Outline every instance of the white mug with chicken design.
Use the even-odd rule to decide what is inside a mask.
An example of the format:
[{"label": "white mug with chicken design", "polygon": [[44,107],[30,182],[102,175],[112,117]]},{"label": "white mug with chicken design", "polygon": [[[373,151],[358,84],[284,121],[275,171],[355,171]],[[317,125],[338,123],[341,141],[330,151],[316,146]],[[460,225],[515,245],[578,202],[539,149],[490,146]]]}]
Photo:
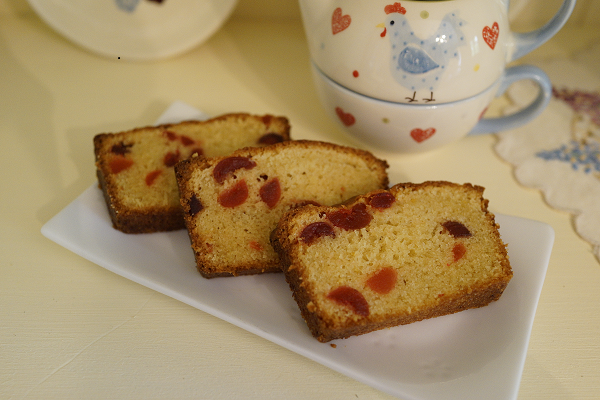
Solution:
[{"label": "white mug with chicken design", "polygon": [[[313,67],[313,75],[319,96],[327,112],[349,133],[365,142],[390,151],[410,153],[430,150],[459,139],[468,134],[496,132],[525,124],[538,115],[548,104],[552,91],[550,80],[541,69],[529,66],[506,67],[507,63],[521,57],[544,43],[562,27],[572,12],[576,0],[564,0],[562,7],[550,22],[540,29],[529,33],[512,33],[508,21],[508,0],[405,0],[398,2],[379,0],[299,0]],[[492,100],[503,93],[507,85],[519,80],[531,80],[539,86],[538,98],[513,115],[500,118],[483,118],[485,111]]]},{"label": "white mug with chicken design", "polygon": [[445,103],[468,98],[489,88],[502,74],[507,63],[521,57],[545,42],[563,26],[573,10],[576,0],[565,0],[560,10],[547,25],[535,31],[526,33],[512,33],[508,19],[509,0],[405,0],[398,2],[386,0],[300,0],[302,16],[312,61],[328,77],[337,83],[355,92],[381,100],[406,103]]}]

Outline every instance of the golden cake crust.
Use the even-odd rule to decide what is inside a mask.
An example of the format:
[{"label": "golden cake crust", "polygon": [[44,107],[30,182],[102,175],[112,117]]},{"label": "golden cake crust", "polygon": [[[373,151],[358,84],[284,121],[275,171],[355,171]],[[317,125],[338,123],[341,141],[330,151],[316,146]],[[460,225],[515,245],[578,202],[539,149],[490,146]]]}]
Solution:
[{"label": "golden cake crust", "polygon": [[[278,257],[271,247],[269,235],[283,213],[291,208],[305,203],[334,204],[363,192],[380,188],[388,188],[387,163],[362,150],[324,142],[300,140],[280,143],[261,148],[249,148],[238,150],[227,156],[214,158],[196,157],[180,162],[175,169],[185,221],[199,272],[206,278],[242,275],[281,271]],[[235,159],[248,160],[256,165],[247,169],[241,167],[226,175],[222,182],[217,181],[215,170],[220,171],[221,166]],[[246,196],[239,205],[231,206],[223,205],[221,198],[242,185]],[[272,195],[264,194],[267,187],[275,189]],[[273,196],[271,204],[268,196]]]},{"label": "golden cake crust", "polygon": [[[272,245],[281,258],[282,267],[294,298],[313,336],[322,342],[338,339],[488,305],[492,301],[498,300],[512,277],[512,271],[505,246],[500,237],[494,215],[488,211],[488,201],[482,197],[484,188],[470,184],[460,185],[449,182],[438,181],[419,184],[406,183],[396,185],[387,191],[379,190],[354,198],[342,205],[331,207],[308,206],[290,211],[284,215],[271,235]],[[330,217],[341,210],[352,211],[357,204],[365,205],[367,213],[374,217],[364,228],[346,230],[334,225],[331,234],[318,235],[310,245],[303,234],[307,225],[324,222],[331,225]],[[368,283],[368,278],[383,270],[398,278],[390,293],[375,293]],[[370,205],[375,194],[390,193],[394,198],[393,205],[388,208],[377,209]],[[353,287],[346,292],[358,297],[364,295],[364,302],[348,297],[342,305],[330,295],[339,287]],[[423,225],[423,229],[412,228],[417,239],[411,238],[409,222]],[[445,204],[446,200],[464,204],[459,206]],[[442,203],[435,209],[430,200]],[[369,242],[362,248],[353,243]],[[336,240],[344,243],[335,247]],[[386,213],[395,213],[390,217],[385,217]],[[335,269],[352,271],[341,273]]]},{"label": "golden cake crust", "polygon": [[180,123],[143,127],[117,133],[104,133],[94,136],[94,149],[99,186],[102,190],[114,228],[127,233],[144,233],[175,230],[185,228],[173,169],[175,163],[195,153],[200,153],[209,156],[225,155],[237,149],[249,146],[265,146],[277,141],[290,141],[290,126],[287,118],[268,115],[253,115],[245,113],[231,113],[204,121],[185,121]]}]

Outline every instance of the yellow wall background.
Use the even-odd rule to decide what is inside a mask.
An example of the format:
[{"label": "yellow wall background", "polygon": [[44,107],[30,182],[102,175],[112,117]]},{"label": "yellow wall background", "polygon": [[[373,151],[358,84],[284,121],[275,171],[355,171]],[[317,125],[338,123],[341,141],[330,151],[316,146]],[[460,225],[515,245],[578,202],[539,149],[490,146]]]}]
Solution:
[{"label": "yellow wall background", "polygon": [[[511,11],[510,15],[516,29],[527,29],[531,27],[541,26],[553,16],[562,4],[562,0],[511,0]],[[255,18],[299,18],[299,9],[297,0],[240,0],[235,12],[236,16],[250,17]],[[576,7],[568,23],[570,25],[579,25],[591,23],[600,23],[600,1],[596,0],[578,0]]]},{"label": "yellow wall background", "polygon": [[[563,0],[511,0],[511,17],[515,30],[521,30],[539,26],[550,19],[559,8]],[[232,16],[243,18],[266,18],[297,19],[301,17],[297,0],[240,0]],[[600,0],[578,0],[576,7],[568,25],[579,26],[586,24],[600,24]],[[0,14],[7,13],[18,14],[32,11],[26,0],[0,0]]]}]

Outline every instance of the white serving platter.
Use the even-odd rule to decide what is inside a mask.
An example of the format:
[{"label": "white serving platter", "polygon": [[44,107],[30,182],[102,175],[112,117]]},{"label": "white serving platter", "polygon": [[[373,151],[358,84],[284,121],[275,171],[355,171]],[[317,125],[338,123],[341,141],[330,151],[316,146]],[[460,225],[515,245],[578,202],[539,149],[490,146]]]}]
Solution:
[{"label": "white serving platter", "polygon": [[[500,300],[486,307],[331,342],[336,347],[321,343],[312,337],[300,313],[282,274],[271,274],[230,278],[203,279],[197,271],[186,231],[134,235],[125,234],[113,229],[101,191],[95,183],[42,227],[44,236],[90,261],[122,276],[224,320],[339,372],[389,394],[408,400],[425,400],[516,399],[537,304],[544,280],[554,239],[554,232],[548,224],[511,216],[496,215],[502,238],[507,245],[514,276]],[[156,123],[166,123],[184,119],[205,118],[204,114],[183,103],[174,103]]]}]

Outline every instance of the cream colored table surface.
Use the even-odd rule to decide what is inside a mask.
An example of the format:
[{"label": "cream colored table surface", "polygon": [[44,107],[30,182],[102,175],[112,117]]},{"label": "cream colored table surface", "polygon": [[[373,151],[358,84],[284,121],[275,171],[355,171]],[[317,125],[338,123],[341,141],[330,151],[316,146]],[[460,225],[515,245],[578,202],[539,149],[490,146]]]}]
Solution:
[{"label": "cream colored table surface", "polygon": [[[22,15],[0,15],[0,155],[1,168],[0,313],[0,399],[270,399],[387,399],[391,397],[214,317],[109,272],[41,236],[40,227],[96,181],[91,138],[99,132],[123,130],[152,123],[174,100],[181,100],[212,115],[235,111],[283,114],[291,120],[294,138],[321,139],[356,146],[328,119],[318,103],[310,77],[307,50],[300,21],[254,21],[235,18],[205,44],[180,57],[160,62],[138,63],[97,57],[69,43],[29,12]],[[447,179],[484,185],[492,211],[542,221],[554,227],[556,239],[536,317],[518,398],[522,399],[600,399],[600,266],[587,244],[574,233],[569,215],[549,208],[537,191],[519,186],[513,178],[511,166],[501,161],[494,152],[495,136],[470,137],[432,154],[401,156],[374,151],[392,165],[391,182]],[[571,29],[563,32],[533,55],[565,55],[583,45],[582,38],[597,39],[597,29],[584,32]]]}]

